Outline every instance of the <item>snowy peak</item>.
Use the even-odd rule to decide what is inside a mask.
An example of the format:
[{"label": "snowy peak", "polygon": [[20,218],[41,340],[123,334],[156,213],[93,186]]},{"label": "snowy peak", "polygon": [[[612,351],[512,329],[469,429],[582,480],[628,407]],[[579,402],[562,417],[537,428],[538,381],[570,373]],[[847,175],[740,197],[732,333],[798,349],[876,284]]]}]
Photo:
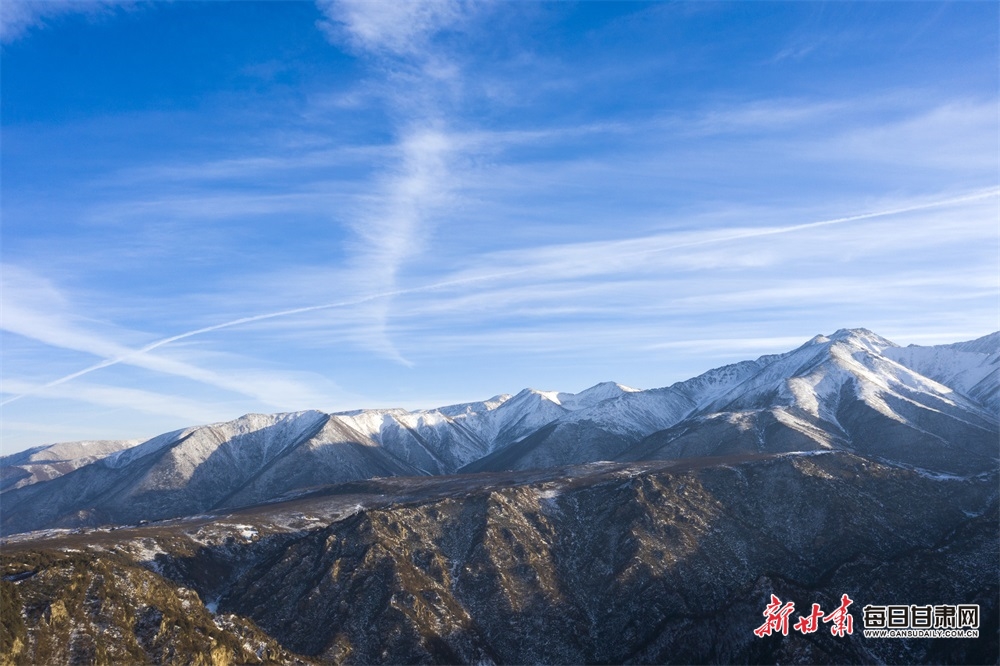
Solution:
[{"label": "snowy peak", "polygon": [[[986,375],[975,386],[993,385],[993,399],[997,398],[995,356],[935,348],[905,349],[864,329],[844,329],[829,336],[818,336],[791,352],[729,366],[671,387],[670,390],[701,389],[706,385],[727,389],[712,400],[710,391],[687,390],[686,394],[710,398],[672,427],[654,433],[620,456],[620,460],[638,460],[840,449],[919,469],[962,475],[997,468],[998,413],[981,394],[963,395],[953,388],[964,373],[971,380]],[[730,381],[707,381],[720,374]],[[921,371],[913,369],[922,360],[926,362]],[[940,362],[934,368],[929,360]]]},{"label": "snowy peak", "polygon": [[832,342],[841,342],[858,348],[862,348],[872,353],[880,353],[886,348],[899,346],[894,343],[865,328],[855,328],[851,329],[840,329],[828,338]]},{"label": "snowy peak", "polygon": [[759,409],[772,406],[795,407],[812,417],[837,424],[837,411],[847,390],[884,415],[900,422],[907,422],[907,417],[899,413],[899,404],[912,403],[952,413],[968,412],[979,422],[984,416],[982,406],[954,393],[951,389],[894,360],[902,351],[898,345],[866,329],[842,329],[829,336],[817,336],[804,345],[788,353],[758,358],[754,366],[741,364],[732,367],[753,371],[745,379],[737,382],[715,399],[701,405],[700,413]]},{"label": "snowy peak", "polygon": [[94,460],[131,447],[139,444],[143,440],[86,440],[80,441],[58,443],[40,446],[6,456],[0,457],[0,465],[4,466],[22,464],[68,462],[86,458]]},{"label": "snowy peak", "polygon": [[[901,424],[914,417],[909,406],[918,405],[982,424],[990,419],[980,406],[953,394],[948,388],[884,357],[883,352],[900,349],[896,344],[866,329],[841,329],[830,335],[818,335],[795,350],[723,366],[665,388],[645,391],[617,391],[608,382],[573,396],[558,394],[557,399],[570,412],[558,418],[546,438],[533,438],[543,446],[570,449],[570,443],[556,440],[581,438],[577,428],[569,425],[587,423],[609,434],[629,438],[644,437],[689,419],[720,413],[737,413],[779,409],[774,418],[809,433],[810,438],[829,441],[832,435],[817,435],[811,421],[828,423],[835,433],[841,432],[837,414],[844,399],[860,399],[877,412]],[[597,400],[588,405],[586,401],[572,402],[592,392]]]},{"label": "snowy peak", "polygon": [[467,416],[491,411],[496,409],[513,397],[509,394],[500,394],[483,401],[479,401],[467,403],[463,403],[441,407],[435,410],[449,417]]},{"label": "snowy peak", "polygon": [[511,404],[529,404],[533,401],[538,400],[545,400],[557,405],[561,405],[558,391],[547,391],[530,388],[526,388],[521,391],[511,399]]},{"label": "snowy peak", "polygon": [[591,407],[606,400],[617,398],[629,393],[635,393],[639,390],[610,381],[605,381],[575,394],[559,392],[556,397],[559,404],[570,410],[576,410]]},{"label": "snowy peak", "polygon": [[247,414],[235,420],[194,429],[173,443],[148,470],[136,489],[138,493],[148,489],[204,487],[206,495],[221,491],[220,477],[231,484],[239,480],[248,480],[272,461],[313,434],[330,418],[319,410],[271,415]]}]

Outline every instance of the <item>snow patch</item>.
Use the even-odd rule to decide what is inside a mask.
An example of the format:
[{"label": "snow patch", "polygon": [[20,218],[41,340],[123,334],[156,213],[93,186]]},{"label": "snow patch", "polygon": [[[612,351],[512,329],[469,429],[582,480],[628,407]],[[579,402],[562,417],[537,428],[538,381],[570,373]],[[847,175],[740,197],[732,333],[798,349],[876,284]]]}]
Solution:
[{"label": "snow patch", "polygon": [[159,574],[163,573],[160,565],[156,560],[157,556],[167,554],[154,539],[145,536],[144,538],[132,540],[124,544],[124,549],[132,555],[142,565],[150,569]]},{"label": "snow patch", "polygon": [[234,534],[240,536],[245,542],[250,542],[257,538],[259,535],[258,529],[254,526],[242,524],[220,524],[219,527],[228,529]]},{"label": "snow patch", "polygon": [[782,457],[793,456],[797,457],[818,456],[834,453],[836,452],[833,450],[810,450],[806,451],[797,451],[778,454]]}]

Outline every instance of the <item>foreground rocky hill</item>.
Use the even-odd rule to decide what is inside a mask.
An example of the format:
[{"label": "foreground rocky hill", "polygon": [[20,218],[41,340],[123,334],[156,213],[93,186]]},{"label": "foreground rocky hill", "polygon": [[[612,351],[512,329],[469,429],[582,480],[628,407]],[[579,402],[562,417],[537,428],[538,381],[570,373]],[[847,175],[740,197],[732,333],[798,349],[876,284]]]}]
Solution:
[{"label": "foreground rocky hill", "polygon": [[[998,584],[997,475],[935,476],[881,463],[843,451],[817,454],[759,454],[713,459],[627,464],[608,463],[533,472],[374,481],[333,486],[293,501],[238,512],[121,530],[54,534],[8,541],[3,553],[4,593],[22,608],[23,623],[7,630],[4,650],[10,663],[39,663],[39,659],[86,662],[94,654],[160,663],[190,663],[223,652],[235,663],[314,661],[320,663],[873,663],[992,663],[997,660]],[[979,603],[983,630],[978,639],[866,639],[861,632],[864,605]],[[806,614],[814,602],[831,611],[845,593],[853,600],[854,634],[836,638],[828,630],[758,638],[753,632],[772,593]]]},{"label": "foreground rocky hill", "polygon": [[234,616],[213,616],[201,603],[197,593],[165,579],[126,557],[71,549],[44,549],[12,556],[2,555],[4,578],[0,583],[2,631],[0,635],[0,662],[7,664],[123,664],[164,663],[209,665],[281,663],[305,663],[249,622]]}]

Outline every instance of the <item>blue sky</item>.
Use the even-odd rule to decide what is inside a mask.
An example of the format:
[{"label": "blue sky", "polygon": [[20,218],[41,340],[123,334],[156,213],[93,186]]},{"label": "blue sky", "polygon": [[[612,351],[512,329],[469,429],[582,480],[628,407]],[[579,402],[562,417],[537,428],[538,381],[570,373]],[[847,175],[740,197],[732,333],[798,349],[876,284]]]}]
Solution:
[{"label": "blue sky", "polygon": [[725,363],[791,349],[815,334],[862,325],[904,345],[969,340],[1000,328],[1000,233],[998,229],[998,5],[994,3],[749,3],[315,2],[8,2],[2,7],[2,453],[57,440],[140,437],[253,412],[374,407],[433,407],[531,387],[575,392],[607,379],[644,389],[667,385]]}]

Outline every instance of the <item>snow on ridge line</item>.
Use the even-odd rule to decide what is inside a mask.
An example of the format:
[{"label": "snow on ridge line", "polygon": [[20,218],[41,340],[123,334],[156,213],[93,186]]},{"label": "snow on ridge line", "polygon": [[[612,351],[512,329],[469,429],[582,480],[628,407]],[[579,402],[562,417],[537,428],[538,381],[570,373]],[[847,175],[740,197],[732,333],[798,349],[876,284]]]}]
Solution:
[{"label": "snow on ridge line", "polygon": [[980,382],[986,379],[995,367],[988,360],[999,353],[988,354],[976,351],[966,351],[949,346],[929,347],[912,345],[907,347],[889,350],[886,357],[900,364],[951,388],[967,394]]},{"label": "snow on ridge line", "polygon": [[[579,411],[566,419],[573,420],[583,418],[601,423],[605,427],[616,429],[610,421],[623,418],[636,417],[652,408],[663,418],[667,405],[676,418],[663,422],[662,418],[655,419],[645,430],[668,427],[692,414],[707,410],[713,411],[724,410],[735,401],[753,400],[755,394],[772,394],[775,390],[791,404],[798,404],[816,416],[829,417],[825,404],[839,392],[840,385],[852,372],[843,367],[838,371],[817,374],[815,369],[825,365],[840,356],[851,358],[854,353],[878,354],[878,350],[897,345],[865,329],[841,329],[830,336],[817,336],[796,349],[780,354],[764,355],[753,361],[743,361],[709,370],[695,377],[663,388],[623,395],[602,405]],[[651,404],[647,406],[638,397],[649,398]]]},{"label": "snow on ridge line", "polygon": [[[992,355],[1000,352],[1000,330],[973,340],[933,346],[934,348],[986,354]],[[910,345],[910,347],[918,347],[918,345]]]},{"label": "snow on ridge line", "polygon": [[0,466],[16,466],[46,464],[70,462],[83,458],[89,458],[96,459],[100,457],[105,457],[142,443],[147,440],[139,439],[122,439],[120,440],[83,440],[53,443],[38,446],[0,457]]},{"label": "snow on ridge line", "polygon": [[303,411],[272,414],[248,413],[234,420],[194,426],[162,434],[135,446],[115,453],[102,459],[99,463],[112,468],[121,468],[139,459],[165,448],[173,446],[200,433],[208,434],[212,433],[222,441],[226,441],[236,436],[258,432],[263,429],[293,422],[310,415],[310,425],[315,424],[321,418],[327,418],[326,414],[317,410],[303,410]]},{"label": "snow on ridge line", "polygon": [[[695,377],[660,389],[638,390],[608,380],[576,393],[524,389],[515,396],[501,394],[483,401],[463,403],[422,410],[388,409],[359,409],[328,414],[314,410],[271,415],[249,414],[233,420],[205,426],[196,426],[163,434],[108,456],[103,461],[108,467],[120,467],[191,435],[203,428],[216,428],[225,439],[237,432],[249,432],[307,415],[336,416],[376,440],[389,423],[411,422],[411,415],[428,427],[446,427],[452,423],[466,425],[478,436],[495,436],[501,425],[530,414],[543,405],[526,399],[534,395],[553,409],[597,416],[604,411],[608,418],[644,417],[654,403],[677,401],[684,398],[692,401],[695,410],[712,403],[724,401],[750,387],[747,382],[752,380],[761,385],[798,376],[792,365],[808,361],[805,357],[812,356],[822,363],[820,356],[839,349],[882,356],[901,369],[929,379],[937,386],[966,393],[967,388],[992,370],[972,362],[983,357],[982,353],[962,350],[968,346],[1000,342],[1000,331],[971,342],[929,347],[901,347],[865,328],[844,329],[829,335],[817,335],[797,349],[715,368]],[[938,372],[923,372],[907,359],[926,350],[936,366],[952,366],[952,357],[965,360],[945,379],[941,375],[950,369],[945,367]],[[795,387],[802,393],[824,393],[840,383],[817,377]],[[637,402],[632,410],[611,409],[611,405],[641,397],[651,404],[646,407]],[[908,377],[890,377],[915,390],[928,390],[921,382],[910,382]],[[574,420],[570,415],[559,416],[554,411],[552,416]],[[815,404],[809,412],[818,412],[821,405]],[[789,367],[780,367],[787,359]]]},{"label": "snow on ridge line", "polygon": [[166,433],[152,438],[136,446],[110,455],[101,460],[97,463],[114,469],[124,467],[137,460],[168,446],[175,444],[202,426],[195,426]]}]

